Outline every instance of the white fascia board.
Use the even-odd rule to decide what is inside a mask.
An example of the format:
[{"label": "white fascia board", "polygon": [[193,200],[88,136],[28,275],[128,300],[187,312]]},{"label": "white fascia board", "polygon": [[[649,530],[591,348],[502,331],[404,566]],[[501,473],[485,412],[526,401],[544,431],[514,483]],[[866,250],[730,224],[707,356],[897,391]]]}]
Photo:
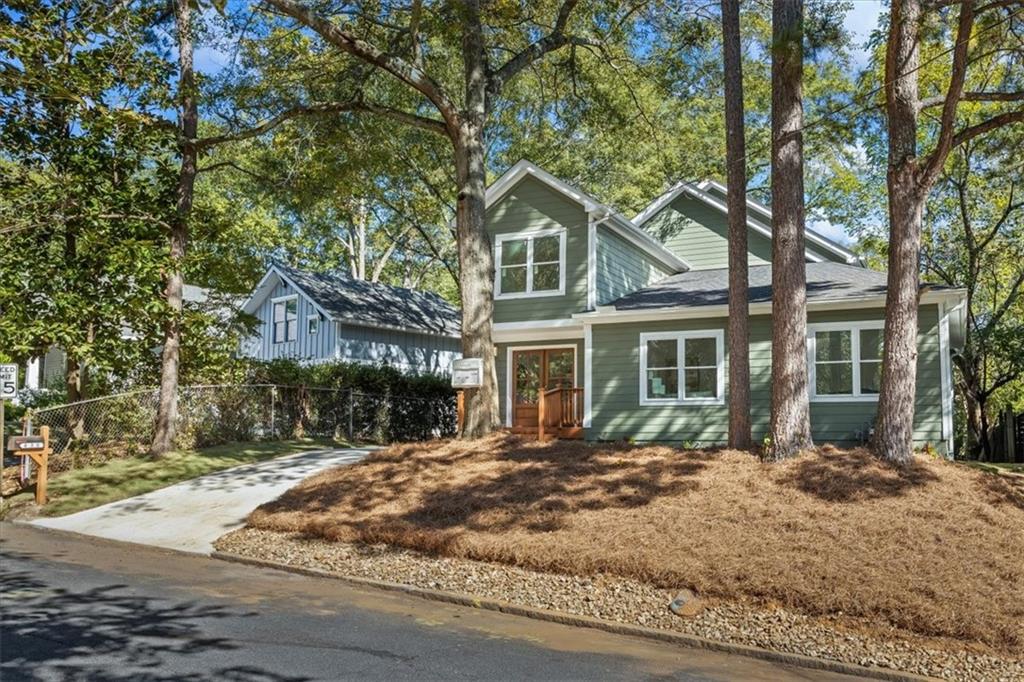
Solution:
[{"label": "white fascia board", "polygon": [[[725,186],[713,181],[707,180],[695,185],[684,182],[677,183],[668,191],[660,196],[632,220],[635,225],[640,226],[647,221],[682,194],[686,193],[728,215],[728,207],[705,190],[710,185],[725,191]],[[807,240],[842,257],[849,264],[861,263],[859,257],[847,249],[805,228],[805,236]],[[770,227],[750,218],[748,210],[747,226],[770,239],[772,234]],[[748,198],[746,206],[771,221],[771,211],[766,206]],[[805,250],[806,257],[813,262],[822,262],[820,258]]]},{"label": "white fascia board", "polygon": [[485,198],[485,203],[487,207],[500,200],[524,177],[531,176],[536,178],[558,192],[581,204],[588,213],[603,207],[595,198],[564,182],[527,160],[520,160],[486,189]]},{"label": "white fascia board", "polygon": [[276,285],[276,282],[271,281],[280,276],[272,266],[265,274],[255,288],[250,296],[244,303],[241,308],[244,313],[252,315],[258,308]]},{"label": "white fascia board", "polygon": [[531,322],[520,322],[494,323],[492,331],[492,338],[495,343],[504,343],[528,341],[542,341],[558,339],[575,339],[582,338],[584,334],[584,326],[582,322],[569,318],[546,320]]},{"label": "white fascia board", "polygon": [[[640,311],[625,310],[619,311],[610,306],[599,306],[594,312],[573,314],[573,319],[585,324],[601,324],[654,321],[728,316],[728,305],[710,305],[679,308],[658,308]],[[869,308],[884,308],[886,299],[885,295],[809,301],[807,305],[808,311],[821,311]],[[949,292],[926,292],[921,296],[919,304],[939,303],[950,298]],[[749,304],[750,315],[772,313],[772,302],[758,302]]]},{"label": "white fascia board", "polygon": [[333,320],[336,318],[329,313],[306,293],[302,287],[301,287],[275,266],[271,266],[271,270],[286,283],[293,288],[318,311],[323,315],[326,320]]}]

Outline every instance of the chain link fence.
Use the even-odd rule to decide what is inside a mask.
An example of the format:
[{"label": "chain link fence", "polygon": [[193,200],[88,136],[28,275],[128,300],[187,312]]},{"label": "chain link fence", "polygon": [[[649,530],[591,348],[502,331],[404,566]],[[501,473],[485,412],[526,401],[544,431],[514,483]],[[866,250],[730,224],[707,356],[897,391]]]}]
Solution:
[{"label": "chain link fence", "polygon": [[[352,389],[265,384],[192,386],[180,388],[177,447],[181,449],[201,448],[231,442],[317,437],[382,444],[454,436],[457,419],[455,397],[429,398],[388,393],[370,393]],[[30,425],[34,433],[42,426],[49,426],[52,449],[51,470],[58,471],[78,466],[84,459],[92,462],[144,453],[152,440],[159,392],[155,389],[134,391],[30,412]]]}]

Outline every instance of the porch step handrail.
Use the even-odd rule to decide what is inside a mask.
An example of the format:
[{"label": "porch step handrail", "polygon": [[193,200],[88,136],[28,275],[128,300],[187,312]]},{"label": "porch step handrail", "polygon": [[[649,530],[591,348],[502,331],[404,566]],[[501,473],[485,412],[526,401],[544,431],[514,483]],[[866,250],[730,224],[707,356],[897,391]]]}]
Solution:
[{"label": "porch step handrail", "polygon": [[545,440],[547,429],[552,429],[557,436],[563,428],[582,428],[583,412],[583,388],[574,387],[568,388],[560,387],[541,391],[540,397],[538,401],[538,440]]}]

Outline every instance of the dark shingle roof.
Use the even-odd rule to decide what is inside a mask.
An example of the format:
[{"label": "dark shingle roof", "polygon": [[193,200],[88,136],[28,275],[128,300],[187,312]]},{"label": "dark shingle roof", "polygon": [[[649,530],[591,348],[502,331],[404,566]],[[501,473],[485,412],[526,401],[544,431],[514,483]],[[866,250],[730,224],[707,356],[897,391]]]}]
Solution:
[{"label": "dark shingle roof", "polygon": [[365,325],[393,327],[438,334],[459,335],[461,327],[461,316],[459,311],[435,293],[364,281],[343,275],[312,273],[281,265],[274,265],[281,272],[334,319]]},{"label": "dark shingle roof", "polygon": [[[610,304],[614,309],[639,311],[648,309],[724,305],[728,304],[728,269],[709,269],[689,271],[669,277],[643,289],[620,298]],[[830,262],[806,263],[807,283],[807,296],[809,301],[833,300],[885,295],[887,279],[886,274],[861,267]],[[771,265],[756,265],[749,268],[749,299],[751,303],[771,302]]]}]

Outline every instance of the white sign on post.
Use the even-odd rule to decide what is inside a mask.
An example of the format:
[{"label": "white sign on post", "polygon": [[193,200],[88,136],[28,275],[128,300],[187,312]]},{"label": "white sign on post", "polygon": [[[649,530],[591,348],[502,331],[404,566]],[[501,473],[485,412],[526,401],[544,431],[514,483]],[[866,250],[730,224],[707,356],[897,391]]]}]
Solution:
[{"label": "white sign on post", "polygon": [[457,389],[474,388],[482,386],[483,380],[483,363],[481,358],[465,358],[465,359],[454,360],[452,370],[452,386]]},{"label": "white sign on post", "polygon": [[14,400],[17,396],[17,380],[18,366],[15,364],[0,364],[0,400]]}]

